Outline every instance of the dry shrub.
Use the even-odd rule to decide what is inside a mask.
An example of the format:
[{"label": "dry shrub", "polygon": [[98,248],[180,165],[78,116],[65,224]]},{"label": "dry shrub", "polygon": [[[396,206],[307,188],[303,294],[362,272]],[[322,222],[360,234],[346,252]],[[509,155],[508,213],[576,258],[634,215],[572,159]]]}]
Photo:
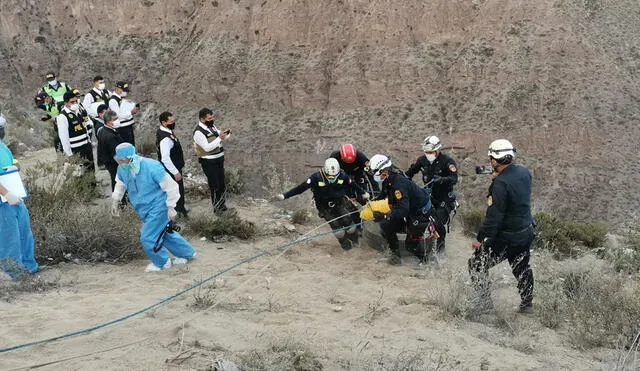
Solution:
[{"label": "dry shrub", "polygon": [[244,240],[252,238],[258,231],[254,223],[240,218],[236,210],[230,209],[215,217],[203,214],[197,215],[192,215],[187,222],[187,226],[190,233],[196,235],[205,237],[212,240],[220,236],[234,236]]},{"label": "dry shrub", "polygon": [[536,311],[542,324],[551,328],[561,328],[565,326],[571,340],[575,345],[583,347],[616,347],[622,344],[630,344],[634,336],[640,328],[640,282],[618,274],[608,264],[592,255],[586,256],[579,261],[566,261],[562,266],[554,267],[550,257],[542,255],[535,261],[540,261],[536,266]]},{"label": "dry shrub", "polygon": [[473,289],[465,283],[465,279],[469,276],[467,272],[459,271],[453,271],[448,269],[442,272],[444,277],[440,280],[438,285],[433,285],[428,291],[430,304],[436,305],[443,311],[445,315],[456,318],[465,318],[471,315],[474,308],[474,304],[470,298],[473,298]]},{"label": "dry shrub", "polygon": [[260,348],[256,347],[247,353],[238,355],[243,370],[284,370],[307,371],[319,371],[324,369],[323,365],[312,351],[306,342],[296,339],[291,335],[286,337],[275,337],[269,340],[267,348]]},{"label": "dry shrub", "polygon": [[304,209],[298,209],[294,211],[293,212],[291,216],[291,221],[295,224],[304,225],[310,222],[311,220],[311,214],[308,210]]},{"label": "dry shrub", "polygon": [[24,274],[19,276],[16,280],[0,280],[0,299],[8,302],[13,300],[16,296],[18,294],[22,292],[33,293],[41,293],[58,287],[59,285],[60,275],[49,278],[45,278],[40,274]]},{"label": "dry shrub", "polygon": [[107,206],[97,206],[90,202],[94,197],[93,174],[86,174],[82,176],[74,176],[74,165],[67,166],[60,162],[45,164],[39,163],[33,168],[25,171],[26,185],[29,190],[29,198],[26,202],[31,215],[31,225],[36,244],[35,252],[37,260],[51,263],[66,260],[122,262],[143,257],[144,253],[138,242],[139,228],[139,220],[131,210],[125,210],[117,220],[112,217]]}]

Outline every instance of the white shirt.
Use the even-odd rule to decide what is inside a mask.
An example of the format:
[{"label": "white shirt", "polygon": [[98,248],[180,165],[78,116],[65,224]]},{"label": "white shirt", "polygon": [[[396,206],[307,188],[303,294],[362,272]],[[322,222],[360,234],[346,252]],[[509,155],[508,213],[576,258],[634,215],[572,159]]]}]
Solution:
[{"label": "white shirt", "polygon": [[[174,141],[170,138],[166,137],[161,140],[159,144],[160,148],[160,154],[162,159],[161,161],[165,167],[171,174],[175,175],[179,173],[179,170],[175,166],[172,161],[170,157],[170,152],[174,145]],[[161,126],[159,130],[166,132],[173,134],[171,130],[165,127]]]},{"label": "white shirt", "polygon": [[113,93],[110,98],[108,103],[109,109],[117,113],[118,117],[114,124],[115,127],[122,127],[121,122],[125,122],[125,127],[134,123],[133,116],[129,110],[121,110],[121,107],[115,99],[111,99],[111,97],[118,97],[122,101],[122,97],[115,93]]},{"label": "white shirt", "polygon": [[[217,138],[211,142],[209,142],[204,134],[197,130],[194,133],[193,138],[195,143],[202,148],[205,152],[209,152],[217,148],[222,147],[222,140],[219,136],[221,132],[214,126],[210,128],[203,123],[199,121],[198,124],[199,126],[209,132],[218,134]],[[212,159],[219,158],[224,156],[224,152],[212,155],[208,155],[201,157],[204,159]]]},{"label": "white shirt", "polygon": [[[72,113],[78,115],[78,113],[75,113],[65,106],[64,106],[60,113],[56,119],[56,123],[58,130],[58,135],[62,145],[64,154],[68,156],[73,156],[72,148],[72,144],[70,140],[69,133],[69,125],[67,117],[62,113],[65,112]],[[84,136],[74,137],[73,148],[79,147],[87,143],[88,143],[87,134],[82,135]]]},{"label": "white shirt", "polygon": [[[89,91],[84,97],[84,99],[82,103],[82,105],[88,109],[92,106],[90,105],[96,102],[93,96]],[[98,95],[102,96],[103,92],[100,90],[94,87],[92,90],[96,92]],[[105,105],[109,102],[104,102]]]},{"label": "white shirt", "polygon": [[0,114],[0,128],[5,127],[7,123],[5,116],[1,113]]}]

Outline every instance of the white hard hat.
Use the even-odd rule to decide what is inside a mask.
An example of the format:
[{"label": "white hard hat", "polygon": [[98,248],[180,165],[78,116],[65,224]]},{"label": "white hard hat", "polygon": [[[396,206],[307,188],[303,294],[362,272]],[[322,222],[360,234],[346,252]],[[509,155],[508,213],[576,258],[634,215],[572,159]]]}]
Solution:
[{"label": "white hard hat", "polygon": [[431,152],[439,150],[442,146],[440,139],[436,136],[430,136],[425,138],[422,145],[423,151],[427,152]]},{"label": "white hard hat", "polygon": [[497,160],[504,160],[507,162],[511,162],[515,157],[515,153],[516,151],[512,143],[505,139],[499,139],[494,141],[490,144],[488,152],[488,156]]},{"label": "white hard hat", "polygon": [[327,177],[334,177],[338,175],[340,171],[340,166],[338,160],[334,158],[329,158],[325,161],[324,166],[324,172]]},{"label": "white hard hat", "polygon": [[393,165],[392,164],[391,160],[386,156],[381,154],[375,154],[370,160],[369,168],[372,173],[379,173],[379,171],[384,169],[389,168]]}]

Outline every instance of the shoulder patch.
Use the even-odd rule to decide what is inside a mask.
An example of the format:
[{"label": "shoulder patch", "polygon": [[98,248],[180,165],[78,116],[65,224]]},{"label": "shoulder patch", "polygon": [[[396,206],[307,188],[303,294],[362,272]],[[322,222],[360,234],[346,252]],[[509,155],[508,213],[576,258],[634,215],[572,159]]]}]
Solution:
[{"label": "shoulder patch", "polygon": [[493,199],[491,195],[490,194],[487,198],[487,202],[488,206],[492,206],[493,204]]},{"label": "shoulder patch", "polygon": [[400,190],[395,190],[394,194],[396,199],[396,200],[400,200],[404,197],[403,196]]},{"label": "shoulder patch", "polygon": [[455,165],[455,164],[452,163],[448,165],[450,166],[448,167],[450,171],[455,173],[456,171],[457,173],[457,169]]},{"label": "shoulder patch", "polygon": [[306,182],[307,184],[311,184],[311,178],[308,178]]}]

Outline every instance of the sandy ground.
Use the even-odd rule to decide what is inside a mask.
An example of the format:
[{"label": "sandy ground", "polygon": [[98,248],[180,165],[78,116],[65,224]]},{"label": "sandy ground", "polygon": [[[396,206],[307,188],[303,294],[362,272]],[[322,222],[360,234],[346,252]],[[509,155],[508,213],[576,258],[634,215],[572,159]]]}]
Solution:
[{"label": "sandy ground", "polygon": [[[207,369],[217,359],[231,359],[258,349],[306,349],[326,369],[398,369],[412,364],[413,369],[514,370],[609,369],[614,354],[585,353],[568,347],[560,334],[544,328],[534,316],[515,315],[514,311],[518,298],[507,266],[503,265],[494,271],[496,311],[474,322],[459,320],[447,315],[436,304],[451,286],[451,280],[462,276],[469,253],[470,240],[454,232],[449,243],[449,261],[442,267],[430,266],[425,270],[417,270],[414,259],[404,257],[404,266],[396,267],[386,264],[383,254],[365,245],[345,254],[331,235],[293,247],[284,254],[271,254],[229,272],[195,294],[212,299],[216,306],[207,311],[193,307],[196,295],[190,292],[158,308],[115,325],[69,339],[0,354],[0,370],[12,369],[93,352],[140,340],[136,345],[43,367],[42,370],[108,370]],[[0,330],[0,346],[4,347],[55,336],[103,323],[133,312],[169,296],[244,259],[288,241],[311,228],[309,224],[290,236],[266,235],[247,242],[236,240],[219,243],[190,238],[198,253],[198,258],[186,266],[157,273],[143,273],[148,261],[137,261],[124,265],[88,265],[62,264],[44,269],[40,274],[47,280],[59,279],[59,288],[48,292],[19,294],[12,302],[0,302],[3,324]],[[235,200],[234,204],[242,216],[264,226],[277,210],[272,203]],[[413,358],[427,359],[428,364],[411,363]],[[195,208],[206,208],[206,201],[201,201]],[[316,232],[328,231],[325,225]]]}]

